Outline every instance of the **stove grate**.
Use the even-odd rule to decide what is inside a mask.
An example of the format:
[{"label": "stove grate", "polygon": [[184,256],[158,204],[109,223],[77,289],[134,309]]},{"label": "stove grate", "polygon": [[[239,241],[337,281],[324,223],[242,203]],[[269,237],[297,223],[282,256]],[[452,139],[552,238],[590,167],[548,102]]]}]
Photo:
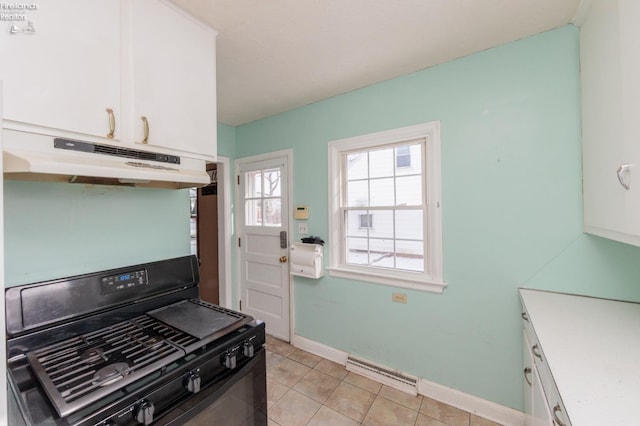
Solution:
[{"label": "stove grate", "polygon": [[198,339],[172,328],[146,315],[92,332],[71,338],[28,353],[27,357],[35,373],[59,414],[65,416],[74,412],[184,356],[183,343],[192,343]]}]

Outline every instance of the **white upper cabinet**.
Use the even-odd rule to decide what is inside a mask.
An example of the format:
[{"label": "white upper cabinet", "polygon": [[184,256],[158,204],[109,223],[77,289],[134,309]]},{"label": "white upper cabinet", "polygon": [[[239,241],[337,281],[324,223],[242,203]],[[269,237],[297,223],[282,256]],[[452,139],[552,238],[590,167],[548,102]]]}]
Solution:
[{"label": "white upper cabinet", "polygon": [[[175,154],[201,160],[215,161],[217,152],[216,75],[215,49],[216,32],[165,0],[57,0],[37,3],[37,10],[27,12],[26,16],[33,21],[35,32],[21,31],[13,35],[9,31],[10,22],[0,22],[3,32],[0,36],[0,79],[4,81],[4,128],[53,136],[60,136],[127,147]],[[17,22],[20,29],[27,23]]]},{"label": "white upper cabinet", "polygon": [[582,91],[583,184],[584,198],[584,224],[586,232],[635,245],[640,245],[640,107],[638,101],[640,97],[640,44],[640,3],[636,0],[594,0],[581,26],[580,42]]},{"label": "white upper cabinet", "polygon": [[[4,127],[22,129],[35,125],[45,128],[69,131],[91,136],[106,137],[112,123],[118,124],[120,105],[120,11],[118,2],[111,0],[57,0],[53,2],[38,2],[37,9],[26,13],[36,32],[25,31],[29,21],[15,21],[17,32],[10,34],[11,21],[1,21],[0,48],[0,80],[4,80]],[[114,116],[110,119],[107,108],[112,109]],[[119,136],[117,126],[114,135],[116,140]]]},{"label": "white upper cabinet", "polygon": [[132,62],[131,66],[133,89],[133,140],[137,143],[146,143],[151,147],[179,148],[184,151],[212,161],[216,159],[217,149],[216,138],[217,134],[215,52],[216,33],[167,2],[156,0],[134,0],[133,5],[132,40]]}]

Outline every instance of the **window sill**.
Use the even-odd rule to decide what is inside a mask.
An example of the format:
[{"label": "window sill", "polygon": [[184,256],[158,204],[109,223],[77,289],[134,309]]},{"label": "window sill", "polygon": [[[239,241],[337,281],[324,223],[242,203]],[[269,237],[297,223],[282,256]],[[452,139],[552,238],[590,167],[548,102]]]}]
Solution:
[{"label": "window sill", "polygon": [[332,277],[344,278],[375,283],[398,288],[403,288],[433,293],[442,294],[447,283],[439,280],[425,279],[418,279],[414,280],[405,278],[383,274],[379,274],[350,269],[342,267],[331,267],[326,269]]}]

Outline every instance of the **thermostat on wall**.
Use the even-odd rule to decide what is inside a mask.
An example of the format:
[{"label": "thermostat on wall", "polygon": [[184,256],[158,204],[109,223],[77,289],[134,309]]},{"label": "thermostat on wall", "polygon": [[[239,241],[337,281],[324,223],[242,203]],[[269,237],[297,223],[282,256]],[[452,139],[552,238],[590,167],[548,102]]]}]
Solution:
[{"label": "thermostat on wall", "polygon": [[294,216],[296,220],[304,220],[308,219],[309,214],[309,210],[308,206],[305,205],[295,206],[295,211]]}]

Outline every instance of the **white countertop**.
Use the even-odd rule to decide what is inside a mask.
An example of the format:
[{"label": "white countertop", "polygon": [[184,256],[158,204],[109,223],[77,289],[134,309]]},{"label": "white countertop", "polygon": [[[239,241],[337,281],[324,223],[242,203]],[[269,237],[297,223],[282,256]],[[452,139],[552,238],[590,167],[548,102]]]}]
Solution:
[{"label": "white countertop", "polygon": [[520,289],[520,294],[570,420],[573,426],[594,425],[640,425],[640,304],[526,289]]}]

